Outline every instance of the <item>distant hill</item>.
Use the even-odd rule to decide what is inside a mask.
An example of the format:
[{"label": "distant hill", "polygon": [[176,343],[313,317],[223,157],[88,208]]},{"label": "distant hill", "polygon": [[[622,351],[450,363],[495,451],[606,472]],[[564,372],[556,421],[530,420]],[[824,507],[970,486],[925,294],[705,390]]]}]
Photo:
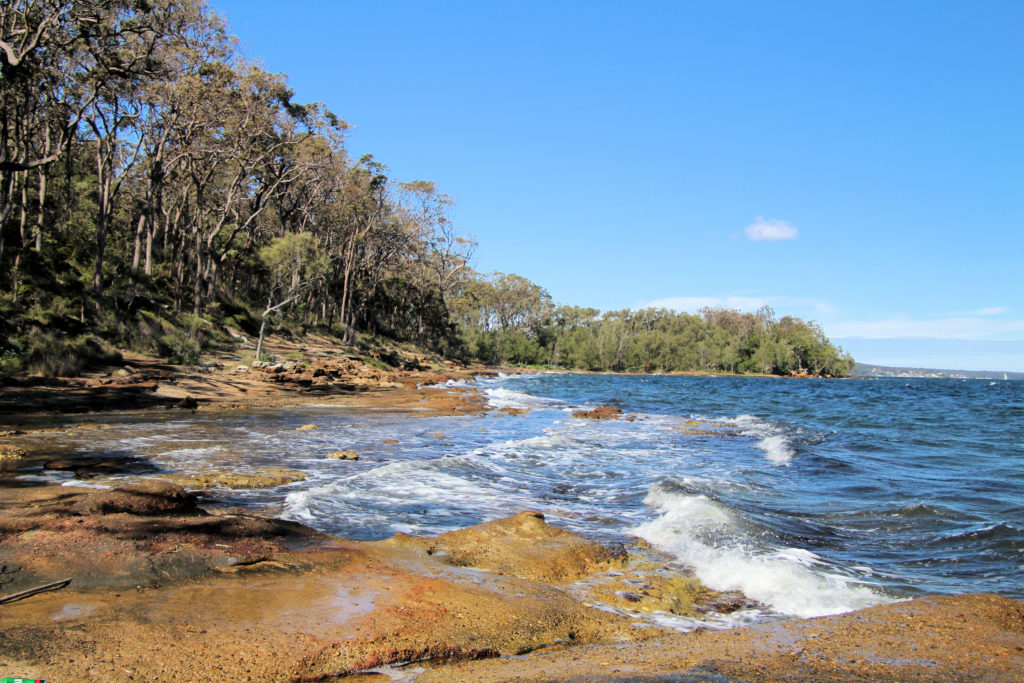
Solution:
[{"label": "distant hill", "polygon": [[1001,379],[1024,380],[1024,373],[1014,372],[956,370],[883,366],[866,364],[857,362],[852,371],[852,375],[867,377],[895,377],[918,378],[952,378],[975,379]]}]

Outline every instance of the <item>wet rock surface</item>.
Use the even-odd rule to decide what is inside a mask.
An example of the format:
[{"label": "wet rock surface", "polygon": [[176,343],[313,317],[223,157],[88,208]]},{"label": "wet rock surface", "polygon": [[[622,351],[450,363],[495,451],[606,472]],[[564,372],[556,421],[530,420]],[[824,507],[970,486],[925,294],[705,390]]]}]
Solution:
[{"label": "wet rock surface", "polygon": [[277,467],[264,467],[247,472],[220,470],[212,470],[196,473],[170,473],[162,472],[152,476],[176,484],[188,489],[209,489],[213,488],[244,489],[270,488],[306,479],[308,474],[293,469]]},{"label": "wet rock surface", "polygon": [[[751,607],[745,596],[710,592],[685,573],[659,562],[646,567],[634,557],[558,528],[531,511],[431,538],[402,536],[365,544],[322,534],[300,524],[205,508],[200,490],[212,486],[277,485],[287,480],[287,473],[213,471],[192,479],[165,477],[148,460],[126,453],[100,458],[20,451],[0,463],[0,598],[71,577],[70,586],[0,605],[0,672],[58,681],[101,680],[275,681],[384,680],[396,674],[420,681],[664,681],[1019,681],[1024,665],[1024,603],[992,595],[931,597],[825,618],[771,622],[727,631],[668,632],[637,616],[661,612],[684,617]],[[473,390],[420,388],[469,375],[465,368],[431,366],[426,359],[379,355],[375,364],[327,350],[294,349],[304,360],[238,370],[240,357],[187,370],[131,358],[131,368],[100,377],[28,381],[0,387],[0,412],[7,417],[41,411],[73,412],[154,407],[183,410],[324,403],[409,411],[418,415],[466,415],[486,411],[486,401]],[[119,476],[132,479],[109,490],[46,485],[10,479],[9,468],[27,462],[104,484]],[[722,424],[687,422],[678,427],[686,435],[720,433]],[[22,424],[3,426],[2,443],[18,449]],[[607,405],[576,417],[599,419],[623,417]],[[572,486],[556,485],[553,493],[571,496]],[[79,423],[75,431],[103,427]]]},{"label": "wet rock surface", "polygon": [[314,543],[325,536],[298,524],[241,515],[215,515],[200,509],[197,496],[170,482],[152,481],[105,490],[50,486],[23,488],[0,487],[0,563],[7,571],[0,579],[0,591],[10,593],[71,576],[74,587],[101,586],[126,588],[154,586],[203,575],[242,563],[250,563]]},{"label": "wet rock surface", "polygon": [[382,544],[386,547],[403,546],[419,550],[443,565],[481,569],[504,576],[561,585],[594,572],[618,566],[626,560],[626,554],[619,549],[612,549],[547,523],[542,513],[525,510],[515,515],[427,538],[398,534]]},{"label": "wet rock surface", "polygon": [[527,512],[431,538],[403,536],[372,543],[346,541],[278,520],[204,512],[199,496],[167,482],[149,482],[103,491],[48,486],[0,490],[0,595],[70,576],[71,586],[1,606],[0,659],[6,671],[53,680],[312,681],[367,674],[397,664],[423,681],[589,680],[914,681],[963,680],[1017,681],[1024,654],[1024,603],[994,596],[931,598],[827,618],[770,623],[729,631],[685,634],[660,630],[630,617],[595,608],[572,593],[574,585],[609,572],[618,577],[624,603],[674,611],[691,595],[694,610],[708,597],[693,582],[652,582],[650,570],[634,571],[624,554],[548,524],[539,513]]},{"label": "wet rock surface", "polygon": [[621,417],[622,413],[621,409],[611,406],[600,406],[592,410],[587,411],[583,410],[573,412],[571,417],[582,419],[612,419]]},{"label": "wet rock surface", "polygon": [[1024,665],[1024,603],[1000,596],[984,594],[922,598],[829,617],[766,623],[732,630],[669,634],[635,645],[607,643],[575,648],[570,652],[538,653],[528,658],[457,664],[424,672],[416,681],[584,681],[780,681],[789,682],[824,681],[860,682],[877,681],[937,682],[960,681],[1019,681]]},{"label": "wet rock surface", "polygon": [[340,460],[359,461],[359,455],[352,451],[334,451],[326,455],[324,458],[336,460]]},{"label": "wet rock surface", "polygon": [[[136,678],[164,680],[173,676],[189,680],[319,680],[373,669],[389,663],[441,663],[523,653],[554,645],[651,637],[652,633],[614,615],[590,609],[557,586],[509,575],[482,582],[427,550],[437,539],[399,538],[389,542],[358,543],[330,537],[277,520],[213,516],[196,507],[197,498],[174,485],[156,483],[110,491],[30,491],[19,500],[28,512],[5,524],[0,539],[0,558],[6,566],[2,592],[39,584],[52,575],[73,576],[70,588],[3,606],[4,630],[0,638],[0,660],[24,673],[54,680],[79,680],[101,675],[123,680],[126,671]],[[604,562],[600,547],[525,514],[471,533],[477,543],[493,537],[506,544],[529,548],[539,539],[547,539],[555,568],[587,547],[587,562]],[[70,545],[90,548],[83,556],[59,552]],[[449,541],[452,547],[468,545],[467,537]],[[14,559],[32,555],[33,562],[14,565]]]}]

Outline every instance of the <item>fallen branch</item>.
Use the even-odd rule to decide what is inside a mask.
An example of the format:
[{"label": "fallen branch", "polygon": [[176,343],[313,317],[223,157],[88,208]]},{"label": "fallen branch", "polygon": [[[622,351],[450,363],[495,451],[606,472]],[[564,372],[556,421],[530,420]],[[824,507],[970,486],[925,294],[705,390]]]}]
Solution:
[{"label": "fallen branch", "polygon": [[72,579],[67,579],[47,584],[8,595],[0,598],[0,604],[12,602],[43,592],[61,589],[69,585]]}]

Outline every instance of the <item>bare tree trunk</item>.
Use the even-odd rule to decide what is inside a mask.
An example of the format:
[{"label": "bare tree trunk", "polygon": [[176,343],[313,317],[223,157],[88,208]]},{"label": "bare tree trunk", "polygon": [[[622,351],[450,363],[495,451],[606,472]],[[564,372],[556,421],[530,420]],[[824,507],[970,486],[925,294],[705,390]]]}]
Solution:
[{"label": "bare tree trunk", "polygon": [[27,221],[27,209],[28,201],[27,188],[28,172],[24,171],[19,174],[20,178],[20,192],[21,196],[20,201],[19,230],[20,241],[22,248],[27,241],[26,229]]},{"label": "bare tree trunk", "polygon": [[133,283],[136,274],[138,273],[141,261],[142,251],[142,237],[147,220],[146,214],[142,213],[139,217],[137,224],[134,241],[133,255],[131,271]]},{"label": "bare tree trunk", "polygon": [[219,265],[219,259],[210,256],[206,279],[207,281],[207,299],[212,301],[215,297]]},{"label": "bare tree trunk", "polygon": [[196,235],[196,252],[195,256],[196,260],[196,280],[194,284],[193,307],[193,315],[199,316],[201,309],[201,292],[203,284],[203,269],[202,246],[202,237],[197,228]]},{"label": "bare tree trunk", "polygon": [[48,174],[46,167],[41,167],[38,172],[39,176],[38,195],[38,211],[36,219],[35,242],[34,248],[37,252],[41,252],[42,248],[42,238],[44,226],[44,212],[47,188]]},{"label": "bare tree trunk", "polygon": [[272,310],[272,297],[268,297],[267,307],[261,317],[261,323],[259,331],[259,335],[255,355],[255,360],[261,360],[262,353],[265,336],[265,332],[267,319]]},{"label": "bare tree trunk", "polygon": [[343,326],[346,326],[342,341],[347,344],[351,342],[351,331],[348,325],[349,287],[351,272],[350,264],[346,263],[343,270],[342,291],[341,303],[340,304],[339,318]]},{"label": "bare tree trunk", "polygon": [[19,270],[21,254],[24,247],[25,239],[25,227],[27,220],[27,191],[26,186],[27,172],[15,173],[16,178],[20,177],[20,206],[19,229],[20,244],[16,252],[11,272],[14,301],[18,301]]},{"label": "bare tree trunk", "polygon": [[144,271],[145,275],[150,276],[152,275],[152,251],[154,236],[154,230],[155,226],[152,222],[146,232],[145,255],[145,260]]},{"label": "bare tree trunk", "polygon": [[98,213],[96,223],[96,251],[94,265],[94,270],[93,289],[97,311],[102,314],[103,306],[103,297],[104,293],[103,274],[104,260],[107,232],[107,218],[105,209],[101,206],[105,203],[101,197],[100,202],[101,207]]}]

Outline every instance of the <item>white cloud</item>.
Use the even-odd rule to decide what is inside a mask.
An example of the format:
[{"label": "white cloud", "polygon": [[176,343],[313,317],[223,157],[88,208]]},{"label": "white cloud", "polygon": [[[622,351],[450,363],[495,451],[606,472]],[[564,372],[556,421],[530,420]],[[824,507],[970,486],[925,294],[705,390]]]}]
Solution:
[{"label": "white cloud", "polygon": [[1009,307],[1001,306],[985,308],[969,313],[968,315],[987,316],[994,316],[1001,315],[1010,311]]},{"label": "white cloud", "polygon": [[745,233],[748,238],[753,241],[779,241],[796,239],[798,235],[798,230],[794,227],[783,221],[772,219],[765,219],[759,216],[756,221],[747,226]]},{"label": "white cloud", "polygon": [[825,327],[829,336],[843,338],[852,337],[874,339],[905,337],[922,337],[948,339],[980,339],[1024,334],[1024,320],[1001,319],[996,320],[979,315],[950,317],[926,320],[912,319],[902,316],[878,320],[846,321],[830,323]]}]

